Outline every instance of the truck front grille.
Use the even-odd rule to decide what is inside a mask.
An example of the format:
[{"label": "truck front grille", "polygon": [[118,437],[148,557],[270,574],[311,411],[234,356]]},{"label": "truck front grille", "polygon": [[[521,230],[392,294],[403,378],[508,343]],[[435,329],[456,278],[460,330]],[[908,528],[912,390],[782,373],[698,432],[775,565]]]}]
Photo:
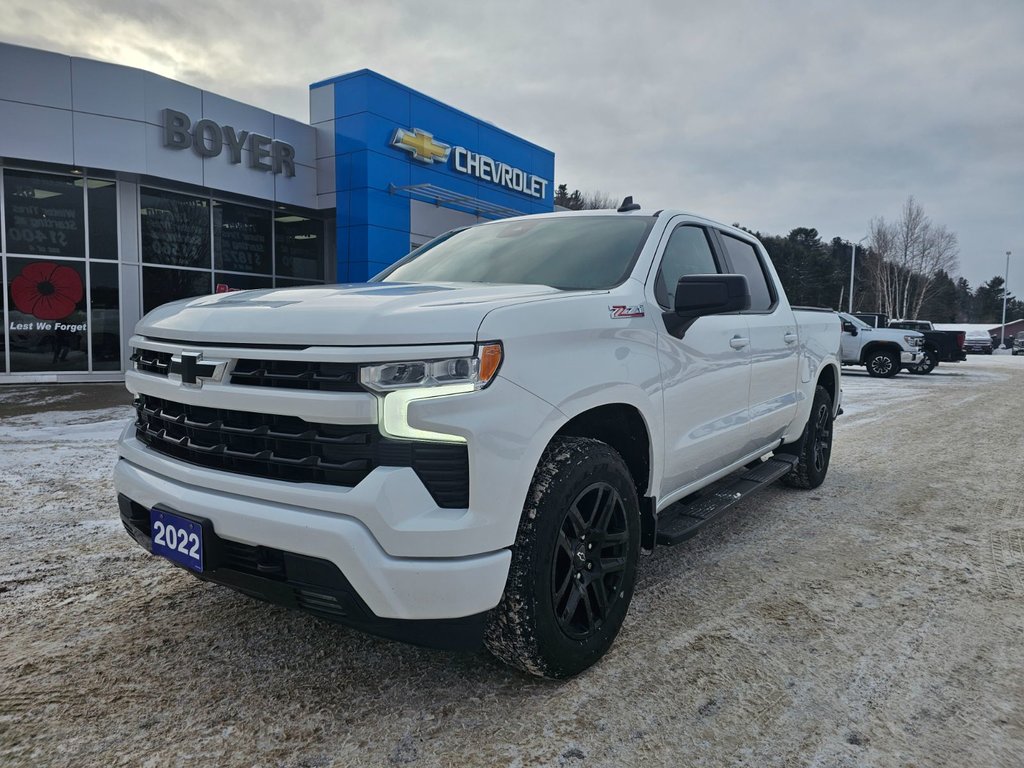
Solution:
[{"label": "truck front grille", "polygon": [[139,348],[135,348],[131,357],[131,361],[135,363],[136,370],[166,377],[168,374],[170,362],[172,355],[168,352],[162,352]]},{"label": "truck front grille", "polygon": [[358,381],[358,366],[354,363],[344,363],[280,360],[238,359],[231,376],[231,384],[322,391],[351,392],[363,391]]},{"label": "truck front grille", "polygon": [[270,479],[354,487],[378,466],[412,467],[438,505],[445,508],[468,508],[468,453],[465,445],[390,440],[382,436],[375,425],[340,425],[309,422],[295,417],[211,408],[180,403],[142,394],[135,402],[137,438],[155,451],[199,466]]}]

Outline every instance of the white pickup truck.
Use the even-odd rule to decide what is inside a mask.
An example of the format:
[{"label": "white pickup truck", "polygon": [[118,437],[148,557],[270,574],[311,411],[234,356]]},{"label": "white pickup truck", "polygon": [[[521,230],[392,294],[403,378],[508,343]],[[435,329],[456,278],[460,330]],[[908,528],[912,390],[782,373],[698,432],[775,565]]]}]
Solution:
[{"label": "white pickup truck", "polygon": [[896,376],[902,367],[912,368],[920,364],[924,358],[924,335],[918,331],[886,328],[874,328],[855,316],[839,311],[843,330],[841,348],[843,366],[864,365],[871,377],[890,378]]},{"label": "white pickup truck", "polygon": [[748,233],[683,212],[643,210],[628,199],[618,211],[558,213],[502,220],[448,233],[420,248],[366,284],[241,292],[179,301],[151,311],[137,326],[127,386],[135,396],[136,420],[122,434],[115,476],[122,522],[139,544],[212,582],[383,636],[449,649],[485,645],[502,660],[536,675],[566,678],[593,664],[613,643],[631,600],[640,552],[684,540],[720,511],[777,478],[796,487],[815,488],[826,476],[840,395],[840,322],[833,312],[792,310],[762,245]]}]

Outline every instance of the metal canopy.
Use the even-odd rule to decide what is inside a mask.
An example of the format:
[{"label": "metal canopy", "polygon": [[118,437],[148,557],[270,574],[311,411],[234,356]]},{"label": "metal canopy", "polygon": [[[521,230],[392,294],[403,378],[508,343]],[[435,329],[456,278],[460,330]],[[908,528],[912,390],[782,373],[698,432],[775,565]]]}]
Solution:
[{"label": "metal canopy", "polygon": [[524,215],[526,212],[484,201],[432,184],[424,183],[405,186],[397,186],[389,183],[389,194],[404,192],[410,196],[440,205],[444,204],[459,206],[479,216],[496,219]]}]

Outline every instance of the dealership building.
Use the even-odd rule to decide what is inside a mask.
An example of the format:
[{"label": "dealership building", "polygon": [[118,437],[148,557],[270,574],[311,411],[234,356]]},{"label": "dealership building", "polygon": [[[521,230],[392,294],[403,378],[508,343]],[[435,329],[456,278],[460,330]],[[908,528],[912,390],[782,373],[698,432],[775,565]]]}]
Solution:
[{"label": "dealership building", "polygon": [[554,155],[550,151],[367,69],[310,84],[308,124],[138,69],[0,43],[0,255],[4,285],[0,383],[118,380],[129,363],[127,343],[137,319],[155,306],[179,298],[235,290],[364,281],[427,240],[454,227],[497,218],[553,210]]}]

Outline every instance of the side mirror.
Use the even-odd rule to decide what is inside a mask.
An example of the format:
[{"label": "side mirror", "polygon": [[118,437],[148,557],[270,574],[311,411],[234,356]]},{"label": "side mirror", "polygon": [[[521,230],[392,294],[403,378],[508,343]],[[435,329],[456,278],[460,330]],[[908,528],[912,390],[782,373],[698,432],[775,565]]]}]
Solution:
[{"label": "side mirror", "polygon": [[712,274],[708,275],[690,275],[680,278],[676,286],[674,311],[664,313],[666,328],[672,335],[681,338],[692,323],[703,316],[743,311],[750,308],[751,298],[746,276],[737,274]]},{"label": "side mirror", "polygon": [[850,334],[851,336],[855,336],[859,333],[855,325],[849,322],[843,322],[843,331]]}]

